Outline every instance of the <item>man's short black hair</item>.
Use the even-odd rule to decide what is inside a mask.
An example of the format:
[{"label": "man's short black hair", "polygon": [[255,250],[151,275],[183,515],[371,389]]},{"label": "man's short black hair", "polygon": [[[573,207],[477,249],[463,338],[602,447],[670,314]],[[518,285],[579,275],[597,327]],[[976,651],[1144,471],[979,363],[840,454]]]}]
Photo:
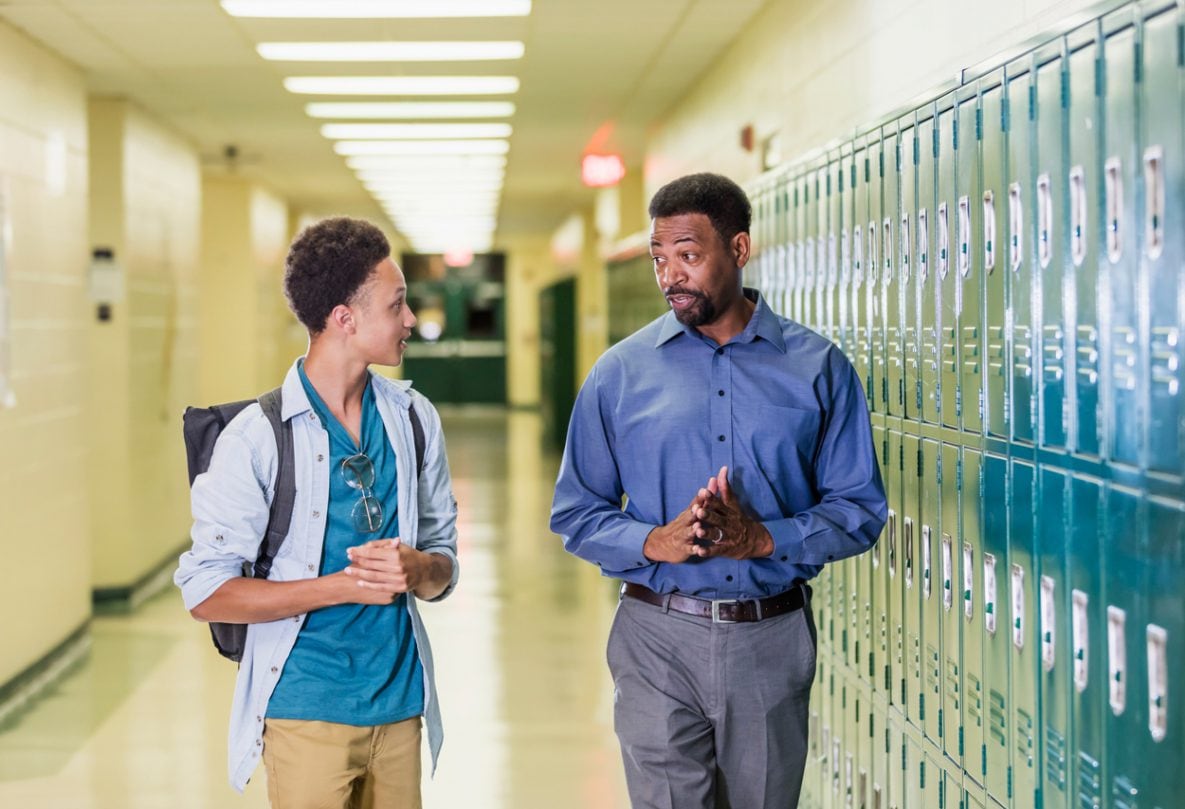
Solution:
[{"label": "man's short black hair", "polygon": [[649,215],[652,219],[695,213],[706,215],[726,246],[737,233],[749,232],[752,214],[751,205],[743,189],[729,178],[714,173],[696,173],[679,178],[666,184],[656,192],[649,205]]},{"label": "man's short black hair", "polygon": [[287,253],[284,289],[291,310],[313,336],[323,331],[330,313],[336,306],[349,303],[365,283],[378,264],[390,256],[390,247],[386,238],[378,228],[366,221],[344,217],[321,220],[307,227],[298,234]]}]

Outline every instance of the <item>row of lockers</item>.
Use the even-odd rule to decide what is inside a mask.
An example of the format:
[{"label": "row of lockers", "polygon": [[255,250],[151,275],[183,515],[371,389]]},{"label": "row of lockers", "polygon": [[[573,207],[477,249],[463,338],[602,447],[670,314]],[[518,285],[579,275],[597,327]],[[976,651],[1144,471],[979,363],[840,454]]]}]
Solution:
[{"label": "row of lockers", "polygon": [[891,513],[884,533],[872,552],[827,568],[814,584],[821,650],[803,806],[870,809],[929,807],[1185,807],[1185,602],[1176,591],[1185,584],[1185,221],[1185,18],[1176,3],[1132,3],[962,83],[957,89],[763,178],[754,189],[756,257],[747,272],[775,309],[831,338],[850,356],[865,385]]},{"label": "row of lockers", "polygon": [[756,255],[750,271],[775,307],[842,344],[862,376],[873,412],[955,430],[958,442],[977,445],[984,436],[1095,462],[1101,475],[1114,464],[1168,476],[1179,490],[1185,436],[1181,416],[1185,309],[1180,271],[1185,245],[1179,205],[1185,197],[1180,19],[1175,6],[1145,19],[1148,9],[1127,7],[825,151],[816,159],[773,172],[754,189]]},{"label": "row of lockers", "polygon": [[822,659],[814,696],[819,725],[811,737],[827,767],[845,769],[848,755],[868,779],[868,795],[882,789],[886,808],[919,806],[895,793],[880,773],[904,761],[901,746],[890,745],[890,759],[867,736],[892,724],[923,753],[958,773],[966,794],[1007,807],[1178,807],[1185,792],[1185,716],[1181,672],[1185,670],[1185,609],[1178,590],[1185,578],[1185,504],[1116,483],[874,426],[875,438],[888,458],[890,513],[884,536],[868,554],[826,568],[814,585]]}]

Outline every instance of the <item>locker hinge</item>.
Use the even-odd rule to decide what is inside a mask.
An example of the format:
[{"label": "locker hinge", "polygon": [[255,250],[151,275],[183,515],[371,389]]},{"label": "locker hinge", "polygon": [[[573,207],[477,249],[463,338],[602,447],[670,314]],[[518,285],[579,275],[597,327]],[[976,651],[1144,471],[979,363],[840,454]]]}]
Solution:
[{"label": "locker hinge", "polygon": [[899,471],[904,471],[904,445],[899,445],[899,468],[898,466]]},{"label": "locker hinge", "polygon": [[891,692],[891,675],[890,668],[887,664],[884,668],[884,688],[886,692]]},{"label": "locker hinge", "polygon": [[884,734],[885,746],[884,751],[886,756],[890,754],[891,750],[890,735],[888,728],[886,727]]},{"label": "locker hinge", "polygon": [[981,771],[982,775],[986,780],[988,764],[987,766],[988,757],[986,745],[981,745]]},{"label": "locker hinge", "polygon": [[964,728],[960,725],[959,729],[958,738],[958,749],[959,757],[961,758],[965,755],[964,740]]},{"label": "locker hinge", "polygon": [[1185,67],[1185,25],[1179,24],[1177,28],[1177,67]]},{"label": "locker hinge", "polygon": [[1136,84],[1142,83],[1143,77],[1144,49],[1142,41],[1136,41],[1134,45],[1134,58],[1133,69],[1134,75],[1133,77]]},{"label": "locker hinge", "polygon": [[936,458],[936,475],[935,479],[938,486],[941,486],[943,479],[943,474],[942,457],[939,453]]},{"label": "locker hinge", "polygon": [[830,196],[832,189],[832,178],[829,172],[826,176],[826,193]]},{"label": "locker hinge", "polygon": [[1034,121],[1036,118],[1036,113],[1037,101],[1036,88],[1032,83],[1031,77],[1028,89],[1028,116],[1030,121]]},{"label": "locker hinge", "polygon": [[963,475],[963,460],[960,456],[956,462],[956,487],[960,492],[963,488],[963,484],[964,480]]},{"label": "locker hinge", "polygon": [[924,454],[920,446],[918,447],[916,461],[918,473],[918,478],[920,479],[924,477],[924,470],[923,466]]},{"label": "locker hinge", "polygon": [[1060,72],[1060,93],[1061,107],[1064,111],[1069,108],[1070,85],[1070,73],[1064,66]]},{"label": "locker hinge", "polygon": [[938,732],[939,738],[944,738],[944,727],[943,718],[944,710],[941,706],[938,711]]},{"label": "locker hinge", "polygon": [[1006,782],[1007,796],[1010,800],[1013,796],[1013,769],[1010,764],[1007,769],[1007,777]]},{"label": "locker hinge", "polygon": [[959,120],[957,116],[954,116],[952,123],[952,148],[957,151],[959,147]]},{"label": "locker hinge", "polygon": [[856,166],[854,162],[850,167],[850,185],[851,189],[855,189],[857,180]]},{"label": "locker hinge", "polygon": [[925,722],[925,698],[924,694],[919,694],[919,709],[918,707],[919,721]]},{"label": "locker hinge", "polygon": [[919,786],[923,791],[925,787],[926,765],[924,759],[923,761],[919,762]]},{"label": "locker hinge", "polygon": [[932,136],[932,156],[936,159],[939,157],[940,137],[937,124],[937,120],[933,121]]},{"label": "locker hinge", "polygon": [[865,183],[870,182],[870,176],[871,164],[870,159],[866,156],[864,163],[864,179]]},{"label": "locker hinge", "polygon": [[901,747],[901,768],[903,772],[907,770],[908,759],[907,754],[907,747],[904,742]]},{"label": "locker hinge", "polygon": [[1095,97],[1101,97],[1105,94],[1106,78],[1106,62],[1101,58],[1096,58],[1095,63]]},{"label": "locker hinge", "polygon": [[982,141],[983,138],[982,133],[982,109],[977,107],[975,114],[976,141]]},{"label": "locker hinge", "polygon": [[915,166],[919,165],[920,161],[920,145],[919,140],[915,137],[913,141],[913,162]]},{"label": "locker hinge", "polygon": [[883,149],[878,152],[878,176],[882,178],[884,177],[884,153]]},{"label": "locker hinge", "polygon": [[794,204],[795,208],[799,207],[799,189],[795,186],[794,193]]},{"label": "locker hinge", "polygon": [[1001,99],[1001,131],[1007,134],[1010,130],[1010,104],[1009,99],[1006,97]]}]

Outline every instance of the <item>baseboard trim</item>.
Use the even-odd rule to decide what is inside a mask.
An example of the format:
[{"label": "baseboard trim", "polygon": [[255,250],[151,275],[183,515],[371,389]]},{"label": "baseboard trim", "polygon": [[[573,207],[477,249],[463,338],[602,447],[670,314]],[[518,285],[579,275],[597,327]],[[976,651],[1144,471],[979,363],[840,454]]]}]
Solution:
[{"label": "baseboard trim", "polygon": [[190,547],[190,542],[187,540],[163,558],[156,565],[134,582],[123,586],[97,587],[92,590],[92,600],[96,614],[126,614],[132,612],[141,604],[169,586],[180,554]]},{"label": "baseboard trim", "polygon": [[87,619],[51,650],[5,683],[0,684],[0,730],[12,722],[40,696],[46,692],[85,659],[91,648],[90,618]]}]

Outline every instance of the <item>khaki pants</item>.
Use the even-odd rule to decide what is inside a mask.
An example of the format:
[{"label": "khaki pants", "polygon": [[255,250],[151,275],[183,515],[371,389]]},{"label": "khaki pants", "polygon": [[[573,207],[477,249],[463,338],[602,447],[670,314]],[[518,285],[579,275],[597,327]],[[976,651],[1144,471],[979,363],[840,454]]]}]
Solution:
[{"label": "khaki pants", "polygon": [[381,726],[361,727],[318,721],[270,719],[265,724],[263,758],[267,773],[269,799],[272,809],[421,809],[421,717]]}]

